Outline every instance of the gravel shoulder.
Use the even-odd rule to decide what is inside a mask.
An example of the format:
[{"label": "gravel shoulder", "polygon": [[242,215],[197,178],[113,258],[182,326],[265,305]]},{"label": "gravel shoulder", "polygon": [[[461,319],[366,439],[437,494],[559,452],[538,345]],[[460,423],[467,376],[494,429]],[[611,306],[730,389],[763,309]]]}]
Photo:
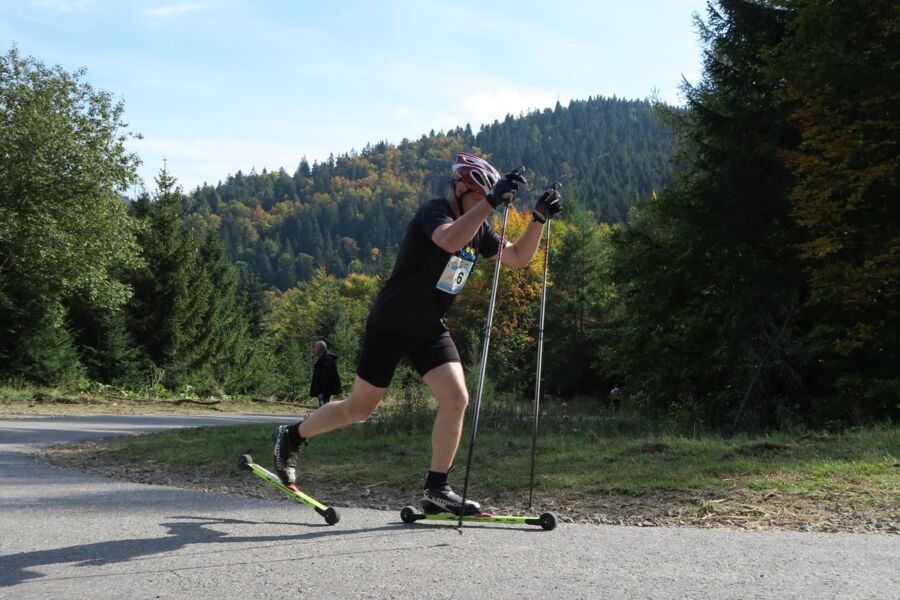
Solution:
[{"label": "gravel shoulder", "polygon": [[[753,490],[735,487],[728,494],[715,496],[698,492],[658,492],[632,496],[621,494],[576,494],[571,492],[537,498],[535,508],[541,511],[551,510],[557,512],[563,522],[622,525],[642,527],[689,527],[758,530],[871,533],[900,534],[900,511],[897,506],[870,507],[860,510],[854,506],[854,498],[823,494],[817,498],[784,495],[775,490]],[[214,493],[290,501],[279,492],[250,476],[214,473],[197,469],[185,472],[150,464],[116,461],[107,452],[128,439],[119,436],[90,440],[41,449],[40,458],[53,466],[98,474],[115,479],[153,485],[165,485]],[[305,483],[307,490],[315,490],[315,496],[335,506],[384,510],[397,510],[406,504],[418,504],[418,488],[393,489],[377,483],[361,489],[354,485],[341,485],[309,479]],[[521,514],[525,508],[523,498],[499,496],[479,498],[485,507],[495,513]]]}]

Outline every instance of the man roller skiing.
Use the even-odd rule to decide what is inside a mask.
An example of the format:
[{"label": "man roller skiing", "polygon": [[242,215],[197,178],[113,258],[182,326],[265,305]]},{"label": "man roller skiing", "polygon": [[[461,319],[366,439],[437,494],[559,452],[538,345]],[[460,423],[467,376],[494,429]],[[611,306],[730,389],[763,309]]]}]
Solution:
[{"label": "man roller skiing", "polygon": [[[425,479],[423,503],[430,509],[468,515],[480,512],[480,504],[467,500],[463,509],[461,497],[452,491],[447,477],[459,444],[468,396],[458,351],[442,319],[456,295],[462,291],[478,256],[496,257],[502,239],[487,221],[493,209],[512,202],[525,178],[517,170],[502,176],[485,159],[460,151],[453,166],[447,196],[423,203],[409,224],[391,275],[376,297],[368,317],[356,375],[349,398],[328,403],[298,424],[280,426],[274,434],[274,457],[276,471],[286,486],[294,486],[301,447],[314,436],[367,419],[383,398],[400,358],[407,357],[433,393],[438,405],[431,438],[432,450],[430,468]],[[535,204],[532,221],[515,243],[504,242],[501,263],[520,268],[529,264],[540,242],[543,224],[561,210],[559,191],[550,188]]]}]

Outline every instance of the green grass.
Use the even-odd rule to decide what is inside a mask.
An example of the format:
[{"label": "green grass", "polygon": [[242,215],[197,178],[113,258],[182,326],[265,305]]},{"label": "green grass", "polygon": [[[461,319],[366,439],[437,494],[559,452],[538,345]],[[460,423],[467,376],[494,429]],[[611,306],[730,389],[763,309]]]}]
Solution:
[{"label": "green grass", "polygon": [[[538,445],[536,491],[570,497],[615,493],[633,496],[665,491],[724,494],[733,489],[776,490],[782,494],[807,499],[828,496],[851,496],[857,504],[889,506],[900,505],[900,427],[861,428],[839,433],[791,433],[725,438],[713,435],[688,436],[651,431],[652,426],[639,427],[626,416],[598,415],[591,420],[544,418]],[[300,472],[304,480],[362,486],[381,485],[408,488],[419,482],[429,462],[431,413],[426,404],[410,405],[387,406],[376,422],[353,426],[315,438],[304,450]],[[267,467],[271,459],[271,424],[166,431],[133,438],[108,450],[114,459],[188,472],[203,464],[205,469],[235,478],[246,476],[237,469],[237,457],[247,452]],[[511,413],[483,415],[476,444],[472,480],[479,494],[527,493],[531,452],[531,424]],[[457,460],[460,467],[453,480],[461,482],[470,432],[466,430]]]},{"label": "green grass", "polygon": [[47,393],[50,388],[30,388],[6,386],[0,386],[0,398],[2,398],[4,402],[13,403],[23,403],[32,399],[36,393]]},{"label": "green grass", "polygon": [[[159,386],[133,390],[90,382],[50,387],[6,384],[0,387],[0,414],[36,414],[137,413],[195,413],[199,411],[226,412],[296,412],[303,402],[235,395],[200,396],[188,388],[173,393]],[[311,407],[313,400],[304,400]]]}]

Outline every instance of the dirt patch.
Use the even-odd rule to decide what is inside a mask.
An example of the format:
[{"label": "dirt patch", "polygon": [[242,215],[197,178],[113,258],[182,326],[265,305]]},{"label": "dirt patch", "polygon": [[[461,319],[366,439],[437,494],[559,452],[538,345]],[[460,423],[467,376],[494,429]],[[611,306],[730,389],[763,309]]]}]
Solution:
[{"label": "dirt patch", "polygon": [[[810,498],[784,494],[774,490],[753,490],[736,486],[725,494],[716,496],[682,491],[659,491],[635,496],[615,493],[578,494],[566,491],[550,495],[540,490],[536,491],[535,512],[555,511],[563,522],[651,527],[720,527],[756,530],[779,530],[833,532],[900,533],[900,515],[896,506],[856,508],[854,498],[831,494],[822,498]],[[291,501],[274,488],[245,473],[212,473],[201,470],[178,472],[150,462],[121,462],[110,457],[106,451],[126,442],[128,438],[114,437],[50,448],[41,451],[40,458],[55,467],[86,471],[117,479],[146,484],[172,486],[214,493]],[[395,511],[408,504],[418,504],[420,491],[417,485],[401,488],[375,483],[360,487],[309,478],[301,483],[303,488],[322,500],[339,507],[356,507]],[[523,513],[525,495],[480,496],[484,509],[497,513]]]},{"label": "dirt patch", "polygon": [[665,443],[653,442],[646,442],[635,446],[627,448],[621,452],[623,456],[637,456],[649,454],[664,454],[672,448]]},{"label": "dirt patch", "polygon": [[769,441],[747,444],[725,452],[721,453],[721,460],[726,461],[732,460],[738,457],[745,458],[758,458],[762,459],[771,458],[781,458],[791,456],[794,452],[796,448],[795,446],[771,442]]},{"label": "dirt patch", "polygon": [[788,445],[766,441],[745,445],[736,450],[736,454],[747,457],[787,456],[793,453],[794,448]]}]

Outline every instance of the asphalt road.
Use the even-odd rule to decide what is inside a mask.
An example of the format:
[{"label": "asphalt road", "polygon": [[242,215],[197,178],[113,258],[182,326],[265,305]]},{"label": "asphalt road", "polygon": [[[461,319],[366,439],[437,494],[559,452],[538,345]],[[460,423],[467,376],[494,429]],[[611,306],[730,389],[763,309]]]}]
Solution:
[{"label": "asphalt road", "polygon": [[449,523],[402,525],[398,513],[344,508],[341,523],[331,528],[314,512],[302,505],[135,484],[44,466],[29,455],[37,446],[104,435],[137,433],[169,427],[256,421],[277,421],[281,418],[261,415],[210,417],[147,417],[125,415],[0,419],[0,598],[298,598],[480,598],[635,598],[854,598],[900,598],[900,536],[621,527],[563,524],[550,533],[534,527],[469,525],[460,536]]}]

